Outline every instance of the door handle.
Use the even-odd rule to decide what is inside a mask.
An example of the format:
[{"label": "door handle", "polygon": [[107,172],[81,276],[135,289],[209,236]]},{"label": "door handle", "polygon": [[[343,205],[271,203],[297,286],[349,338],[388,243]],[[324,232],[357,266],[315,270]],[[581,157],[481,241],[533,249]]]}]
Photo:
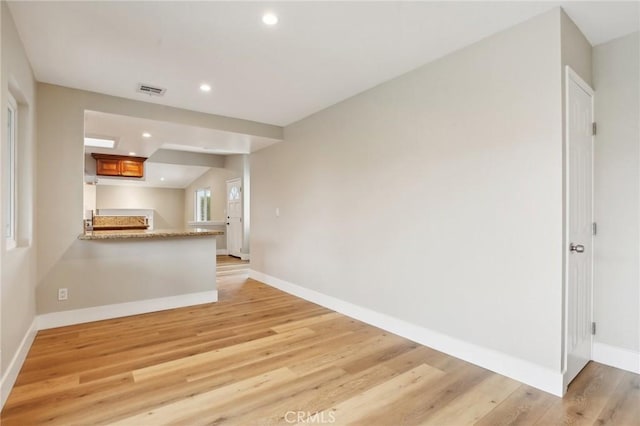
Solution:
[{"label": "door handle", "polygon": [[229,221],[228,223],[227,221],[226,225],[230,225]]},{"label": "door handle", "polygon": [[569,248],[571,252],[582,253],[585,251],[584,245],[571,243]]}]

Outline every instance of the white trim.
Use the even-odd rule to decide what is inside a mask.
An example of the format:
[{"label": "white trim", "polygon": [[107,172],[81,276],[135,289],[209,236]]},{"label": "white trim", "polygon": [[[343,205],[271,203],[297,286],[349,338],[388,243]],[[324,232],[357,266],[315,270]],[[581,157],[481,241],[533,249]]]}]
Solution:
[{"label": "white trim", "polygon": [[36,317],[27,331],[17,350],[2,377],[0,384],[0,410],[2,409],[11,391],[29,351],[38,331],[38,319]]},{"label": "white trim", "polygon": [[[7,201],[8,205],[9,217],[3,218],[3,227],[2,232],[5,239],[5,250],[12,250],[17,247],[18,233],[18,209],[17,205],[18,201],[18,147],[19,143],[18,139],[19,121],[19,114],[18,105],[13,95],[9,92],[7,95],[7,109],[11,111],[11,118],[9,118],[7,112],[7,128],[10,132],[6,143],[7,147],[6,160],[3,160],[3,169],[5,166],[4,161],[8,161],[8,178],[7,187],[9,188]],[[7,227],[10,231],[10,235],[7,234]]]},{"label": "white trim", "polygon": [[250,260],[250,253],[240,253],[240,259],[244,261],[246,261]]},{"label": "white trim", "polygon": [[217,255],[228,255],[228,250],[226,249],[217,249],[216,252]]},{"label": "white trim", "polygon": [[592,352],[592,360],[603,364],[625,370],[633,373],[640,374],[640,352],[605,344],[598,342],[594,342]]},{"label": "white trim", "polygon": [[214,302],[218,301],[218,294],[216,289],[211,291],[199,292],[167,297],[93,307],[74,310],[54,312],[40,315],[38,318],[38,329],[40,330],[109,319],[172,309],[189,306]]},{"label": "white trim", "polygon": [[532,386],[560,397],[564,394],[563,377],[561,372],[552,370],[512,356],[451,337],[385,314],[380,313],[303,287],[254,270],[250,268],[249,277],[281,290],[390,332],[458,358]]}]

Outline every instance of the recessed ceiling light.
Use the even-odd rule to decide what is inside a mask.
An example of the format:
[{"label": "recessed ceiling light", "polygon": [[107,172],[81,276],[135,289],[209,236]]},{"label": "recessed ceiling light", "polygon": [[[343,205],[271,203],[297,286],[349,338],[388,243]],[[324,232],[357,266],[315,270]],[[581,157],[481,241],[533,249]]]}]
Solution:
[{"label": "recessed ceiling light", "polygon": [[278,21],[278,17],[273,13],[265,13],[262,18],[263,23],[270,26],[276,25]]},{"label": "recessed ceiling light", "polygon": [[84,137],[84,146],[100,148],[106,148],[113,149],[115,145],[115,140],[106,138],[88,137]]},{"label": "recessed ceiling light", "polygon": [[142,136],[145,138],[150,138],[151,136],[151,134],[147,132],[143,132],[145,133],[142,133]]},{"label": "recessed ceiling light", "polygon": [[211,91],[211,86],[208,84],[204,83],[200,85],[200,90],[204,92],[208,92]]},{"label": "recessed ceiling light", "polygon": [[137,154],[134,152],[129,152],[130,157],[131,156],[135,156]]},{"label": "recessed ceiling light", "polygon": [[162,177],[161,176],[160,181],[164,181],[165,179],[166,178]]}]

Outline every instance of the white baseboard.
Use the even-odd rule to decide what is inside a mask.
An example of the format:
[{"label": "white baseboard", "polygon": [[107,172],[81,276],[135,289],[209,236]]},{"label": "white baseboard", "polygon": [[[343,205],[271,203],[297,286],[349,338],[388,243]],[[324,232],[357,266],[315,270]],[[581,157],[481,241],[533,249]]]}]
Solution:
[{"label": "white baseboard", "polygon": [[592,350],[592,359],[597,362],[638,374],[640,374],[640,352],[630,350],[613,346],[598,342],[594,342]]},{"label": "white baseboard", "polygon": [[36,317],[27,331],[9,365],[3,375],[0,384],[0,410],[2,409],[11,391],[29,351],[38,331],[38,321]]},{"label": "white baseboard", "polygon": [[560,371],[554,371],[512,356],[451,337],[385,314],[380,313],[297,285],[254,270],[250,269],[249,277],[291,294],[302,298],[421,344],[516,380],[560,397],[564,395],[563,376]]},{"label": "white baseboard", "polygon": [[216,252],[217,255],[228,255],[228,250],[226,249],[217,249]]},{"label": "white baseboard", "polygon": [[248,253],[241,253],[240,259],[244,261],[246,261],[250,260],[250,254]]},{"label": "white baseboard", "polygon": [[99,306],[67,311],[62,311],[39,315],[38,318],[38,329],[40,330],[89,322],[159,311],[207,303],[216,302],[218,298],[217,290],[202,292],[192,293],[174,296],[108,305]]}]

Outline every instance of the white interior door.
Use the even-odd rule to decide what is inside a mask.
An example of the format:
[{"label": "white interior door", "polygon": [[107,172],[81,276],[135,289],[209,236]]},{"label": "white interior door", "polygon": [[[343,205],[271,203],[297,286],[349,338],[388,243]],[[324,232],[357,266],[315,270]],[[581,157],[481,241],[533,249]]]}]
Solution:
[{"label": "white interior door", "polygon": [[566,260],[567,264],[566,309],[566,333],[565,337],[566,367],[564,378],[565,385],[569,384],[578,374],[591,358],[592,338],[592,280],[593,252],[592,248],[593,230],[593,204],[592,200],[593,182],[593,90],[567,67],[567,240],[567,251]]},{"label": "white interior door", "polygon": [[241,257],[242,235],[242,200],[241,191],[242,191],[240,179],[235,179],[233,180],[227,181],[227,248],[230,255],[238,257]]}]

